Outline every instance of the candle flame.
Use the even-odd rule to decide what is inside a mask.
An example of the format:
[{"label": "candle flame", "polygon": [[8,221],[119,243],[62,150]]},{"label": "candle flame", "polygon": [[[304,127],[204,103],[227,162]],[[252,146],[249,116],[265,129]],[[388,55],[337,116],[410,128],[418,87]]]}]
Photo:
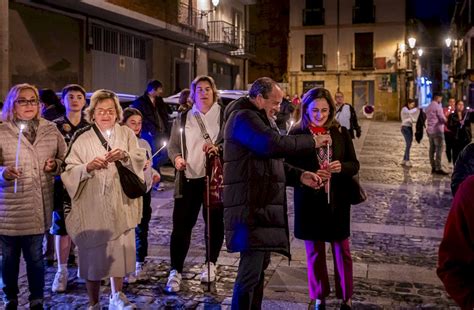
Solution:
[{"label": "candle flame", "polygon": [[181,134],[183,132],[183,128],[182,128],[179,129]]},{"label": "candle flame", "polygon": [[20,126],[20,130],[24,130],[26,127],[26,125],[25,124],[21,124]]},{"label": "candle flame", "polygon": [[110,139],[111,131],[110,130],[106,130],[106,134]]},{"label": "candle flame", "polygon": [[166,140],[164,143],[163,141],[163,147],[167,145],[167,144]]}]

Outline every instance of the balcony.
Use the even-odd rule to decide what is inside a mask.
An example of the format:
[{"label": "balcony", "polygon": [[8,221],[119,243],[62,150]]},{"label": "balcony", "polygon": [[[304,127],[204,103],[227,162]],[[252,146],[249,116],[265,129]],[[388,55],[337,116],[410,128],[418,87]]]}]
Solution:
[{"label": "balcony", "polygon": [[353,9],[353,15],[352,19],[353,24],[374,23],[375,23],[375,17],[376,7],[377,6],[374,5],[370,6],[354,6]]},{"label": "balcony", "polygon": [[326,71],[327,70],[326,65],[326,54],[321,54],[317,55],[311,54],[301,54],[301,71],[308,72],[322,71]]},{"label": "balcony", "polygon": [[247,31],[241,31],[242,35],[241,34],[239,48],[236,50],[230,52],[231,55],[237,57],[246,59],[255,57],[256,49],[256,38],[255,34],[252,33]]},{"label": "balcony", "polygon": [[354,53],[350,53],[351,61],[351,70],[368,70],[372,71],[375,70],[375,60],[374,62],[375,57],[375,53],[372,54],[372,58],[368,57],[364,55],[359,55],[359,57],[355,57]]},{"label": "balcony", "polygon": [[189,29],[189,30],[198,32],[205,35],[205,24],[200,16],[199,11],[191,7],[184,3],[180,3],[178,11],[178,24],[183,27]]},{"label": "balcony", "polygon": [[463,53],[461,56],[456,59],[455,70],[455,74],[456,76],[460,75],[464,75],[462,74],[466,73],[467,65],[467,53]]},{"label": "balcony", "polygon": [[208,21],[208,31],[209,39],[207,43],[209,47],[224,53],[229,53],[238,49],[239,49],[239,40],[237,28],[233,25],[227,22],[218,20],[216,21]]},{"label": "balcony", "polygon": [[311,26],[324,25],[325,23],[325,9],[323,8],[313,8],[309,9],[303,9],[303,26]]}]

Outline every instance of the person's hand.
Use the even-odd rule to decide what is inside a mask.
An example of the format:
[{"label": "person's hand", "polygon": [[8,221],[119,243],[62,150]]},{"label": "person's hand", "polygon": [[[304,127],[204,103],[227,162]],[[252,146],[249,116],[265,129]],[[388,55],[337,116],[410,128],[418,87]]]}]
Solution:
[{"label": "person's hand", "polygon": [[315,142],[315,148],[319,148],[324,146],[332,144],[332,140],[329,134],[324,134],[320,135],[313,135],[313,138]]},{"label": "person's hand", "polygon": [[181,156],[177,156],[175,159],[175,167],[178,171],[182,171],[186,169],[186,162]]},{"label": "person's hand", "polygon": [[153,186],[159,183],[161,179],[161,178],[160,174],[154,174],[152,178],[152,184]]},{"label": "person's hand", "polygon": [[86,169],[88,173],[89,173],[95,170],[106,169],[108,165],[108,161],[103,157],[98,157],[100,156],[96,157],[90,162],[86,165]]},{"label": "person's hand", "polygon": [[300,178],[301,183],[309,187],[316,189],[320,188],[323,182],[321,178],[315,173],[307,171],[306,171],[304,172],[303,172]]},{"label": "person's hand", "polygon": [[329,163],[329,171],[332,173],[340,173],[341,171],[341,165],[340,161],[336,160]]},{"label": "person's hand", "polygon": [[47,173],[55,171],[57,167],[57,163],[56,162],[53,158],[50,158],[45,161],[44,170],[44,172],[48,172]]},{"label": "person's hand", "polygon": [[356,130],[356,137],[359,138],[360,138],[361,134],[361,130]]},{"label": "person's hand", "polygon": [[203,152],[207,153],[205,154],[210,154],[217,155],[218,153],[218,147],[211,143],[205,143],[203,146]]},{"label": "person's hand", "polygon": [[22,172],[20,168],[18,169],[13,168],[15,167],[8,166],[4,169],[3,174],[3,178],[6,180],[10,181],[18,178],[21,176]]},{"label": "person's hand", "polygon": [[331,178],[331,172],[327,169],[318,169],[316,173],[324,182]]},{"label": "person's hand", "polygon": [[106,161],[110,163],[114,162],[118,160],[122,160],[126,157],[125,153],[126,152],[120,149],[116,148],[106,153],[105,158]]}]

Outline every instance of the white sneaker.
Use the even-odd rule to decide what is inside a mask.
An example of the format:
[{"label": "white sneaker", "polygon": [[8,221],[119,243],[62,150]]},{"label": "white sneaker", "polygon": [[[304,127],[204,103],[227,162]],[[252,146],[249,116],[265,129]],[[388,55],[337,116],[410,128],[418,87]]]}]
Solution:
[{"label": "white sneaker", "polygon": [[101,307],[99,302],[96,303],[96,304],[92,306],[90,304],[87,309],[90,310],[101,310]]},{"label": "white sneaker", "polygon": [[165,291],[169,293],[175,293],[180,291],[180,286],[182,278],[182,275],[174,269],[171,271],[166,284]]},{"label": "white sneaker", "polygon": [[405,166],[410,167],[412,167],[412,165],[410,161],[409,160],[405,162]]},{"label": "white sneaker", "polygon": [[54,292],[61,293],[66,291],[68,279],[68,272],[66,271],[57,271],[52,285],[52,292]]},{"label": "white sneaker", "polygon": [[124,310],[137,309],[135,304],[131,303],[127,298],[123,292],[118,292],[111,294],[109,300],[109,310]]},{"label": "white sneaker", "polygon": [[[214,282],[216,278],[216,268],[215,264],[211,262],[209,268],[208,270],[208,266],[207,262],[203,265],[201,274],[200,279],[201,282],[205,283]],[[208,275],[208,271],[209,269],[209,277]]]}]

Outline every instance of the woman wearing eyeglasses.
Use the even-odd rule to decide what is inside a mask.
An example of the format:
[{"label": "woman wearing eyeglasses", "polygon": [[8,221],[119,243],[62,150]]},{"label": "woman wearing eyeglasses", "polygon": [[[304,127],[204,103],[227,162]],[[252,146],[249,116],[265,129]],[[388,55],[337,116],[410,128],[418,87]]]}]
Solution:
[{"label": "woman wearing eyeglasses", "polygon": [[[144,176],[143,170],[146,162],[146,150],[138,147],[138,141],[133,131],[126,126],[118,125],[123,115],[117,96],[113,92],[106,90],[98,90],[92,95],[90,105],[86,112],[86,118],[93,125],[76,132],[65,160],[67,166],[61,176],[63,182],[72,200],[71,212],[66,215],[66,226],[68,233],[77,246],[79,255],[79,276],[85,279],[89,300],[89,309],[101,309],[99,301],[100,281],[105,278],[111,278],[111,293],[109,301],[109,309],[135,309],[135,305],[129,302],[122,290],[124,276],[135,271],[135,228],[140,222],[142,215],[142,198],[131,199],[123,192],[115,162],[119,161],[122,165],[133,172],[143,180]],[[99,137],[103,136],[103,143]]]},{"label": "woman wearing eyeglasses", "polygon": [[0,216],[0,243],[3,259],[1,270],[5,305],[5,309],[18,309],[18,281],[20,258],[22,252],[26,262],[28,282],[30,294],[29,299],[30,309],[43,309],[44,272],[42,248],[43,237],[45,232],[51,225],[53,202],[53,190],[54,176],[59,173],[63,158],[66,151],[66,145],[62,136],[53,123],[41,118],[37,87],[27,84],[19,84],[11,88],[4,103],[2,114],[3,122],[0,126]]}]

